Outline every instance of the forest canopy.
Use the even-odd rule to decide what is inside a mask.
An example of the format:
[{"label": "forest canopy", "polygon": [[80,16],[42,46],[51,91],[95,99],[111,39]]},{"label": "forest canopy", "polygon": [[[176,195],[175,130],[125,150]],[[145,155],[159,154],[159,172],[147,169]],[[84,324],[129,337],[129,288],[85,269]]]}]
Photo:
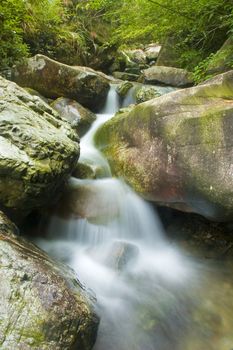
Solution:
[{"label": "forest canopy", "polygon": [[0,6],[0,53],[1,69],[10,66],[27,55],[42,53],[70,64],[78,63],[91,53],[95,44],[102,45],[113,45],[117,47],[134,47],[152,42],[163,43],[168,37],[172,37],[175,43],[175,49],[179,54],[181,67],[192,69],[198,64],[220,48],[224,42],[233,32],[233,7],[232,0],[120,0],[39,0],[2,0]]}]

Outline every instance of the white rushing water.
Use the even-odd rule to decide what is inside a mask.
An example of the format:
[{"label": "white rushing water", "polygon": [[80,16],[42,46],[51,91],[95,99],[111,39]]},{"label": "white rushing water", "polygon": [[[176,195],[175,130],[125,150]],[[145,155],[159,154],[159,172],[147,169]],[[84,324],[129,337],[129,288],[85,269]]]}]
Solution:
[{"label": "white rushing water", "polygon": [[86,286],[95,292],[98,302],[98,313],[102,316],[95,350],[169,350],[174,349],[187,350],[180,345],[180,340],[190,326],[189,321],[190,306],[189,297],[191,285],[196,277],[191,261],[184,257],[177,248],[173,246],[165,239],[162,227],[153,208],[130,189],[122,180],[111,177],[111,172],[107,161],[101,153],[95,147],[93,138],[97,129],[106,121],[110,119],[119,108],[119,101],[114,87],[112,87],[102,113],[98,115],[96,120],[89,131],[81,140],[81,154],[80,161],[88,164],[103,167],[105,177],[97,180],[83,180],[71,178],[70,183],[71,188],[78,193],[86,193],[82,202],[88,215],[79,217],[72,217],[66,220],[58,217],[53,217],[50,222],[48,238],[37,241],[39,245],[51,254],[63,260],[76,270],[79,278]]}]

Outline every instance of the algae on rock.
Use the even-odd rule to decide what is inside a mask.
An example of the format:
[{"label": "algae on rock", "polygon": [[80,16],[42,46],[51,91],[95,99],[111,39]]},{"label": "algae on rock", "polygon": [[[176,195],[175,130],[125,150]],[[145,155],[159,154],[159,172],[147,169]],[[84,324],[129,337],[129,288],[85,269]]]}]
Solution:
[{"label": "algae on rock", "polygon": [[91,350],[95,342],[99,320],[94,309],[94,298],[84,288],[77,279],[75,272],[68,267],[51,259],[42,251],[31,243],[16,235],[17,229],[1,211],[0,214],[0,276],[1,280],[0,289],[0,350],[71,350],[75,349],[86,350]]},{"label": "algae on rock", "polygon": [[58,192],[60,187],[68,177],[75,166],[79,156],[79,140],[76,132],[72,128],[70,124],[59,116],[50,106],[45,103],[37,96],[32,96],[14,83],[8,81],[0,77],[0,205],[10,212],[22,215],[27,215],[31,210],[51,203]]},{"label": "algae on rock", "polygon": [[87,67],[73,66],[69,66],[53,60],[45,56],[39,54],[29,59],[22,64],[15,66],[12,72],[12,79],[21,86],[34,89],[46,97],[51,98],[66,97],[77,101],[86,107],[96,110],[103,105],[109,89],[109,82],[102,75]]},{"label": "algae on rock", "polygon": [[207,81],[203,84],[189,89],[179,90],[138,105],[128,112],[118,114],[111,120],[106,123],[97,131],[96,138],[97,145],[105,154],[109,160],[114,174],[123,177],[134,189],[146,198],[160,204],[186,211],[192,211],[216,220],[232,220],[233,214],[233,178],[232,174],[233,154],[233,70]]}]

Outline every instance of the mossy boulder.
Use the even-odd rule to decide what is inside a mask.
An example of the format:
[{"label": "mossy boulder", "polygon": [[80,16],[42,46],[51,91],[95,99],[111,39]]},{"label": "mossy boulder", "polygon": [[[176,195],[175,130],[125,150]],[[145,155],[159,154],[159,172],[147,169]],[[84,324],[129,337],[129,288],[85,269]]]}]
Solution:
[{"label": "mossy boulder", "polygon": [[193,85],[192,73],[189,72],[184,69],[162,66],[153,66],[149,68],[144,70],[142,76],[139,81],[141,81],[148,84],[162,84],[177,87],[185,87]]},{"label": "mossy boulder", "polygon": [[12,72],[12,79],[22,87],[29,87],[37,91],[46,97],[54,99],[60,97],[66,97],[77,101],[86,107],[96,110],[103,105],[109,89],[109,82],[104,77],[93,70],[86,67],[76,66],[69,66],[56,61],[40,54],[28,59],[23,63],[16,66]]},{"label": "mossy boulder", "polygon": [[53,108],[77,130],[78,134],[80,137],[84,135],[88,130],[93,122],[95,121],[96,117],[94,113],[89,110],[85,108],[77,102],[73,100],[67,98],[61,97],[52,102],[51,107]]},{"label": "mossy boulder", "polygon": [[17,236],[17,229],[1,211],[0,214],[0,276],[1,280],[0,289],[0,349],[5,350],[69,350],[73,349],[90,350],[95,342],[99,320],[94,309],[94,298],[84,288],[77,279],[76,274],[68,267],[51,259],[42,251],[34,245]]},{"label": "mossy boulder", "polygon": [[233,67],[233,38],[229,37],[224,44],[217,52],[217,53],[213,55],[208,65],[207,70],[207,74],[211,75],[212,74],[216,74],[214,75],[221,73],[231,70]]},{"label": "mossy boulder", "polygon": [[232,220],[233,214],[233,178],[232,174],[233,154],[233,70],[217,76],[201,85],[191,88],[176,91],[138,105],[129,111],[117,115],[98,130],[96,136],[96,145],[102,150],[109,160],[113,173],[118,176],[122,176],[134,189],[144,197],[158,203],[182,210],[195,212],[216,220]]},{"label": "mossy boulder", "polygon": [[113,74],[114,78],[122,80],[135,81],[137,81],[139,77],[139,74],[130,73],[124,72],[117,71],[113,72]]},{"label": "mossy boulder", "polygon": [[71,173],[76,163],[79,156],[79,140],[77,134],[68,122],[60,117],[51,107],[42,101],[39,97],[31,95],[14,83],[8,81],[0,77],[0,205],[13,214],[25,215],[35,208],[41,207],[50,203],[53,201],[61,186]]},{"label": "mossy boulder", "polygon": [[126,96],[129,90],[133,87],[133,83],[128,81],[126,81],[117,86],[116,90],[120,97],[122,97],[122,98]]},{"label": "mossy boulder", "polygon": [[90,165],[83,163],[81,163],[79,162],[73,172],[72,175],[73,176],[80,179],[95,179],[96,177],[95,171],[94,170]]},{"label": "mossy boulder", "polygon": [[94,163],[94,162],[91,161],[87,163],[82,162],[78,162],[72,174],[72,176],[77,178],[80,179],[95,179],[102,178],[106,177],[106,172],[105,168],[100,165]]},{"label": "mossy boulder", "polygon": [[165,66],[172,67],[181,68],[180,58],[180,54],[176,47],[178,41],[175,37],[171,36],[166,38],[166,39],[163,43],[157,59],[156,61],[156,65],[161,66]]},{"label": "mossy boulder", "polygon": [[139,103],[145,102],[151,99],[158,97],[162,96],[161,95],[157,90],[157,89],[152,87],[142,86],[141,88],[137,90],[136,95],[136,102]]}]

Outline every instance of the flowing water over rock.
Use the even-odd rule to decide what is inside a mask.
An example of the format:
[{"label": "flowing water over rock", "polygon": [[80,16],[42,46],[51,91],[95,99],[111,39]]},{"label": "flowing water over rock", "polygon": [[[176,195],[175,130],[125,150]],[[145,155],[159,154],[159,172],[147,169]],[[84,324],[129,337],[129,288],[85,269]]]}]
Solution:
[{"label": "flowing water over rock", "polygon": [[[175,246],[167,241],[160,222],[151,206],[139,197],[120,179],[112,178],[110,168],[105,158],[95,147],[93,138],[98,127],[113,116],[119,107],[117,95],[113,86],[109,93],[107,102],[103,112],[99,115],[89,131],[81,140],[81,162],[103,167],[105,176],[103,179],[89,180],[70,179],[70,188],[76,191],[87,191],[87,196],[82,199],[90,214],[77,217],[72,216],[67,220],[57,217],[52,217],[48,231],[48,237],[37,242],[41,247],[57,258],[66,262],[77,271],[82,282],[96,293],[101,321],[95,350],[231,350],[233,346],[233,317],[230,312],[233,306],[233,288],[227,274],[208,266],[204,267],[201,261],[196,261],[187,256]],[[221,276],[218,280],[213,275]]]}]

